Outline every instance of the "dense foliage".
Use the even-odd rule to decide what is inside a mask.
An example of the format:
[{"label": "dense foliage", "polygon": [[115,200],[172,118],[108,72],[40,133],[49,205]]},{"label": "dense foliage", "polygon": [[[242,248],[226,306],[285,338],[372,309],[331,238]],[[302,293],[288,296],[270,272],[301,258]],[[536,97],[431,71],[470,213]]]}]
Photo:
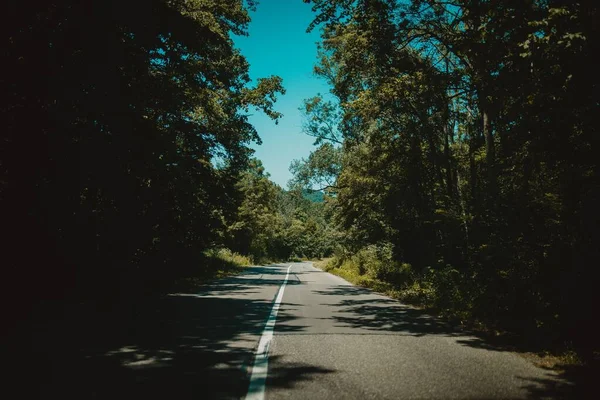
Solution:
[{"label": "dense foliage", "polygon": [[253,160],[250,168],[243,176],[237,185],[243,200],[234,219],[228,226],[227,232],[229,247],[241,253],[251,255],[256,262],[271,260],[286,260],[290,258],[319,258],[331,254],[335,235],[330,226],[331,213],[327,203],[315,197],[321,192],[310,193],[294,190],[286,191],[270,181],[259,160]]},{"label": "dense foliage", "polygon": [[253,0],[137,0],[125,2],[59,0],[44,5],[9,1],[2,30],[3,100],[0,110],[0,216],[5,234],[3,250],[4,281],[21,290],[27,284],[28,300],[68,297],[120,301],[122,294],[158,289],[153,286],[187,274],[218,267],[215,260],[235,264],[295,258],[319,258],[337,252],[333,267],[394,288],[403,299],[416,301],[554,344],[590,347],[598,330],[592,329],[597,298],[599,245],[600,157],[597,115],[600,107],[599,77],[590,56],[599,53],[598,7],[593,1],[530,0],[526,1],[474,0],[312,0],[316,18],[310,29],[321,27],[322,39],[316,72],[331,85],[331,94],[304,101],[305,131],[319,147],[307,158],[291,163],[293,178],[287,191],[272,183],[248,145],[261,140],[247,118],[251,109],[260,110],[276,121],[281,115],[273,109],[277,94],[284,91],[280,77],[250,79],[248,62],[233,45],[232,35],[246,35]]},{"label": "dense foliage", "polygon": [[[317,16],[311,28],[322,26],[320,61],[314,70],[331,84],[332,98],[318,96],[305,102],[306,133],[317,138],[321,147],[308,159],[295,166],[298,181],[310,186],[321,180],[335,192],[335,217],[343,234],[337,266],[351,260],[358,273],[376,276],[438,308],[479,318],[489,323],[552,344],[573,342],[576,346],[590,345],[599,331],[592,329],[597,298],[599,243],[600,157],[597,115],[600,104],[599,76],[589,57],[599,52],[598,7],[594,2],[463,0],[449,2],[433,0],[312,0]],[[386,266],[374,265],[370,270],[362,260],[385,260]],[[333,157],[333,149],[339,149],[340,157]]]},{"label": "dense foliage", "polygon": [[251,84],[247,61],[233,45],[231,34],[245,35],[252,1],[107,1],[84,2],[66,0],[35,4],[12,1],[8,2],[2,36],[2,61],[4,73],[0,79],[4,100],[1,111],[0,199],[6,252],[3,265],[10,273],[8,281],[23,282],[29,273],[35,278],[28,289],[40,297],[63,298],[73,287],[86,297],[119,297],[118,286],[123,282],[160,281],[160,277],[177,274],[195,263],[195,256],[219,242],[224,221],[236,214],[239,203],[236,187],[239,177],[247,168],[251,153],[248,144],[261,140],[248,121],[248,108],[257,108],[276,120],[280,115],[272,109],[276,94],[284,91],[279,77],[261,78]]},{"label": "dense foliage", "polygon": [[233,45],[232,34],[245,36],[253,1],[106,1],[80,2],[65,0],[37,5],[9,2],[7,20],[4,26],[2,91],[6,98],[1,110],[2,130],[0,192],[3,227],[8,236],[3,245],[7,282],[25,282],[30,274],[28,300],[67,299],[109,300],[112,304],[124,301],[124,297],[156,292],[163,286],[187,276],[208,276],[225,262],[234,264],[301,257],[319,257],[331,251],[331,240],[322,240],[326,228],[325,203],[309,201],[299,192],[286,192],[271,182],[258,161],[251,158],[250,142],[261,142],[247,115],[252,107],[277,120],[281,115],[272,108],[277,94],[284,92],[280,77],[250,79],[248,62]]}]

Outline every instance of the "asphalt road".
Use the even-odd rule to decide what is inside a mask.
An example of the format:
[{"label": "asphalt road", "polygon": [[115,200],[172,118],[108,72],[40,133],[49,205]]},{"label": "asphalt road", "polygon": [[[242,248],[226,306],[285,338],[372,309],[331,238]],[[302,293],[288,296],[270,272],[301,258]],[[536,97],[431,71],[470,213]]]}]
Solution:
[{"label": "asphalt road", "polygon": [[[337,277],[313,268],[310,262],[249,268],[246,273],[207,285],[197,292],[173,294],[145,308],[145,313],[123,325],[119,335],[95,335],[100,338],[75,355],[60,354],[58,343],[50,334],[44,348],[53,348],[48,367],[42,367],[39,396],[44,398],[113,399],[234,399],[247,398],[286,399],[507,399],[552,398],[558,378],[551,372],[536,367],[519,355],[497,349],[478,338],[458,331],[419,311],[365,289],[356,287]],[[82,323],[74,324],[72,338],[62,336],[63,342],[78,337],[90,337]],[[39,355],[46,350],[39,348],[31,365],[44,365]],[[258,367],[268,366],[267,379],[261,379]],[[265,327],[270,316],[274,326],[272,337]],[[275,300],[280,301],[276,319],[272,320]],[[256,355],[262,338],[263,354]],[[94,331],[103,324],[96,321]]]},{"label": "asphalt road", "polygon": [[[555,379],[554,375],[533,365],[522,357],[509,352],[496,351],[478,338],[461,333],[423,313],[389,298],[349,284],[340,278],[313,268],[310,264],[295,264],[283,297],[270,354],[271,360],[266,390],[266,399],[337,399],[519,399],[543,397],[546,384]],[[288,371],[300,368],[305,373],[290,377]]]}]

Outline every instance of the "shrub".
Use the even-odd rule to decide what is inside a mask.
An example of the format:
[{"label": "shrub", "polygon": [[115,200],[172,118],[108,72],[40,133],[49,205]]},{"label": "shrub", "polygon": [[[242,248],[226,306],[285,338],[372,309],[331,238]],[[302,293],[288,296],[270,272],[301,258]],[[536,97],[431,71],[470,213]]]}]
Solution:
[{"label": "shrub", "polygon": [[211,249],[206,251],[205,254],[207,257],[215,260],[219,260],[226,263],[230,263],[239,266],[248,266],[253,264],[253,261],[251,257],[241,255],[226,248],[222,248],[218,249]]},{"label": "shrub", "polygon": [[355,269],[359,275],[366,275],[371,278],[399,286],[409,284],[414,280],[414,276],[411,265],[406,263],[400,263],[394,259],[393,245],[388,242],[379,244],[370,245],[362,249],[354,255],[351,259]]},{"label": "shrub", "polygon": [[301,257],[297,256],[296,254],[292,254],[288,259],[289,262],[301,262],[303,261]]},{"label": "shrub", "polygon": [[469,287],[465,287],[465,280],[462,273],[450,265],[447,265],[439,270],[429,269],[427,274],[423,277],[422,281],[425,282],[433,288],[435,294],[434,303],[435,307],[441,310],[451,310],[454,312],[470,311],[472,307],[472,300],[470,294],[472,291]]},{"label": "shrub", "polygon": [[428,307],[433,306],[436,300],[436,293],[434,287],[430,282],[416,280],[402,290],[395,293],[395,297],[402,301],[412,304],[417,304],[421,306],[426,306]]}]

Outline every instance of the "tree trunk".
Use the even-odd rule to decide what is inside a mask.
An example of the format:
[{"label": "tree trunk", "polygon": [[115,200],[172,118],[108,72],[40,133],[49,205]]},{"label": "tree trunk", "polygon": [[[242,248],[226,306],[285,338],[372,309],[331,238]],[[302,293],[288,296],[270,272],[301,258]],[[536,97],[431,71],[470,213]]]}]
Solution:
[{"label": "tree trunk", "polygon": [[481,112],[482,116],[482,125],[485,142],[486,152],[486,159],[489,191],[487,191],[491,198],[495,197],[496,191],[496,167],[494,138],[492,132],[490,115],[488,106],[482,102]]},{"label": "tree trunk", "polygon": [[477,204],[477,176],[477,172],[474,153],[476,148],[476,141],[474,137],[474,130],[470,122],[467,126],[469,139],[469,169],[471,200],[473,204]]},{"label": "tree trunk", "polygon": [[447,115],[448,115],[447,110],[444,119],[444,153],[446,170],[446,174],[447,194],[450,199],[453,199],[455,190],[454,189],[453,167],[452,158],[450,150],[450,143],[449,143],[451,132]]},{"label": "tree trunk", "polygon": [[486,109],[482,110],[483,124],[483,134],[485,139],[486,151],[486,160],[488,168],[491,171],[493,168],[495,161],[495,152],[494,141],[491,130],[491,123],[488,112]]}]

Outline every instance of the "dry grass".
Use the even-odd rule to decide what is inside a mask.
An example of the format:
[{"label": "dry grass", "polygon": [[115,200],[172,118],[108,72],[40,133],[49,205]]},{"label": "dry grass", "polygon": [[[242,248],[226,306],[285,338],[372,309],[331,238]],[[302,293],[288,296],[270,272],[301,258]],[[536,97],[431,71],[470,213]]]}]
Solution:
[{"label": "dry grass", "polygon": [[569,367],[578,366],[582,366],[583,363],[580,357],[573,351],[569,351],[559,354],[553,354],[549,352],[537,353],[525,352],[520,355],[538,366],[546,369],[550,369],[558,371],[563,371]]}]

